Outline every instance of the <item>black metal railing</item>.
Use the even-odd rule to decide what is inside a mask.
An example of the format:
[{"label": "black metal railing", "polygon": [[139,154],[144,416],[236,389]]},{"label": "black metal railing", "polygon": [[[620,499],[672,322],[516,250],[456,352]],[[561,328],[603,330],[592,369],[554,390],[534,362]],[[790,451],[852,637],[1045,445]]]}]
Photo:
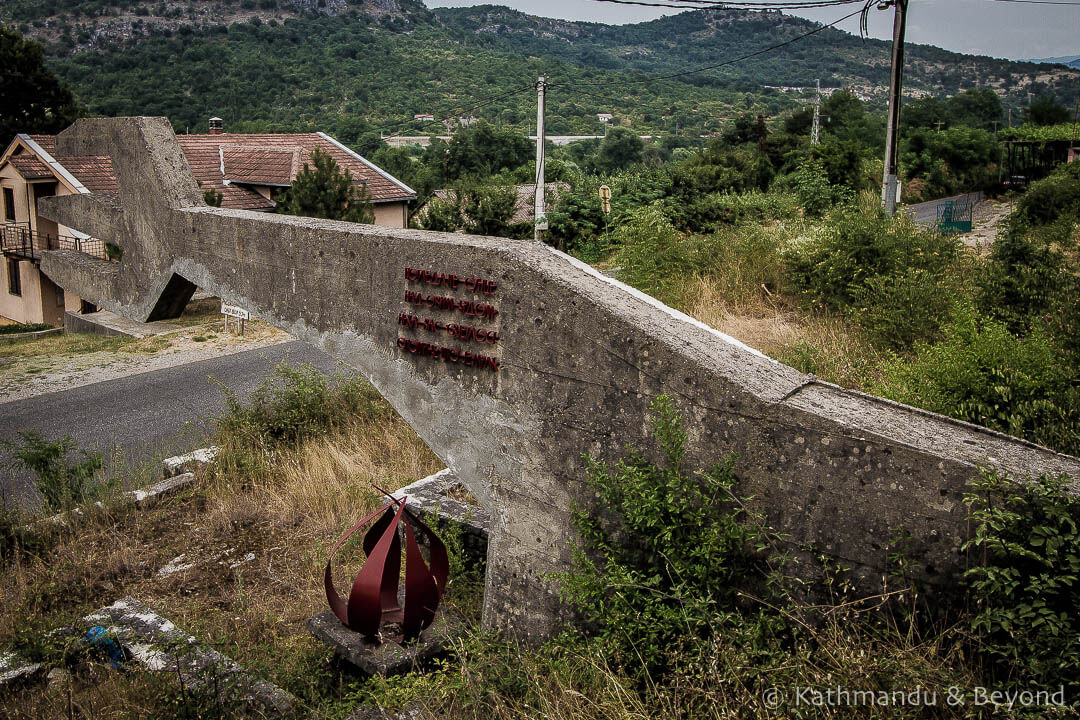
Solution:
[{"label": "black metal railing", "polygon": [[39,232],[31,229],[28,223],[9,223],[0,223],[0,250],[7,256],[39,262],[43,251],[62,249],[79,251],[100,259],[108,259],[104,241],[94,238],[80,238],[71,236]]}]

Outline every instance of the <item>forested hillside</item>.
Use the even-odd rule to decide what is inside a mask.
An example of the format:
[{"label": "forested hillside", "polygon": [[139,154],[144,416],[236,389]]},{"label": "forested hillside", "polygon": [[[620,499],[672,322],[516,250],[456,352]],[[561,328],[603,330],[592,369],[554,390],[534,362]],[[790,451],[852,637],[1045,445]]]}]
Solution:
[{"label": "forested hillside", "polygon": [[[551,80],[549,131],[554,134],[602,134],[596,113],[614,113],[617,122],[643,133],[714,133],[738,113],[753,112],[773,116],[807,101],[807,94],[791,87],[809,87],[819,77],[825,87],[851,86],[863,97],[882,99],[888,70],[888,44],[828,29],[798,40],[818,25],[775,12],[695,11],[637,25],[619,26],[546,20],[496,6],[430,11],[416,0],[13,0],[0,9],[0,17],[47,45],[51,65],[93,113],[105,115],[154,114],[169,115],[178,130],[200,130],[211,115],[224,117],[230,130],[326,129],[352,142],[368,131],[434,134],[442,125],[409,122],[414,114],[431,113],[440,121],[466,114],[525,131],[535,120],[528,88],[541,73]],[[1080,71],[966,56],[918,45],[909,50],[907,81],[911,94],[951,95],[966,88],[989,87],[1000,92],[1006,108],[1048,91],[1069,105],[1080,93]],[[648,77],[724,63],[721,67],[657,82]],[[742,61],[743,56],[790,40],[787,46]]]}]

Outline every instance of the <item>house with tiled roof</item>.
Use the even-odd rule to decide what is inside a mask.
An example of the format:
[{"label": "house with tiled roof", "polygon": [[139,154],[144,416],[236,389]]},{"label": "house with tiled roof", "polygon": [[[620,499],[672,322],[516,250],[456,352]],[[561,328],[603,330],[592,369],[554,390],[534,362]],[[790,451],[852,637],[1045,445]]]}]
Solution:
[{"label": "house with tiled roof", "polygon": [[[117,182],[111,158],[104,156],[56,156],[56,136],[19,134],[0,156],[0,250],[4,256],[0,268],[0,318],[28,323],[63,324],[65,312],[91,312],[97,309],[58,287],[39,271],[41,252],[61,248],[83,251],[105,259],[115,254],[109,244],[37,215],[37,201],[43,196],[77,194],[116,194]],[[220,119],[212,118],[208,135],[178,135],[177,139],[200,189],[220,194],[222,208],[273,212],[276,195],[290,186],[316,149],[331,155],[343,171],[348,170],[354,182],[362,186],[372,203],[376,225],[399,228],[407,227],[408,203],[417,196],[409,187],[325,133],[231,134],[223,132]]]}]

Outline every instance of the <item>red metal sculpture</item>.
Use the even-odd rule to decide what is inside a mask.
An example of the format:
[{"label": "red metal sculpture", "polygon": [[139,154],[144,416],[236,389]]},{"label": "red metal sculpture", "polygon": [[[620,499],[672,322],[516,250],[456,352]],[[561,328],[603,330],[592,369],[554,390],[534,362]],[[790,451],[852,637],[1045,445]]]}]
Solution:
[{"label": "red metal sculpture", "polygon": [[[331,609],[343,624],[375,641],[382,624],[401,623],[403,641],[413,640],[432,623],[447,582],[449,565],[446,547],[433,531],[406,507],[407,498],[398,499],[380,490],[391,498],[390,502],[361,521],[341,537],[332,550],[324,572],[326,596]],[[333,586],[331,564],[335,553],[353,534],[381,514],[364,538],[363,547],[367,559],[354,580],[347,604],[342,600]],[[401,544],[399,525],[403,518],[406,541],[404,608],[399,605],[398,594],[401,563]],[[413,530],[414,525],[425,535],[429,546],[430,568],[422,555]]]}]

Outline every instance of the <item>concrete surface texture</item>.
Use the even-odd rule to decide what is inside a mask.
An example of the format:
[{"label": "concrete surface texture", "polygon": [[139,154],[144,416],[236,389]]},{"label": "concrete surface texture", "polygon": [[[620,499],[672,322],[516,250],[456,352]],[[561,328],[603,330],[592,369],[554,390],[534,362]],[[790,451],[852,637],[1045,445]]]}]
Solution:
[{"label": "concrete surface texture", "polygon": [[960,547],[966,536],[965,485],[984,464],[1020,477],[1050,471],[1080,476],[1080,461],[996,433],[816,381],[546,246],[527,241],[404,230],[206,207],[165,118],[81,120],[58,136],[57,145],[70,155],[111,155],[120,183],[119,197],[75,196],[42,200],[45,216],[123,247],[122,263],[106,263],[74,252],[52,251],[42,259],[42,269],[56,284],[139,322],[176,315],[196,285],[359,368],[491,514],[484,622],[522,637],[543,636],[563,612],[548,573],[567,569],[570,558],[570,502],[593,499],[584,481],[582,453],[613,461],[627,444],[648,445],[648,406],[660,393],[672,397],[688,431],[688,467],[709,467],[734,450],[742,494],[753,495],[775,529],[842,561],[868,591],[880,583],[888,538],[901,526],[914,537],[930,582],[944,582],[962,566]]}]

